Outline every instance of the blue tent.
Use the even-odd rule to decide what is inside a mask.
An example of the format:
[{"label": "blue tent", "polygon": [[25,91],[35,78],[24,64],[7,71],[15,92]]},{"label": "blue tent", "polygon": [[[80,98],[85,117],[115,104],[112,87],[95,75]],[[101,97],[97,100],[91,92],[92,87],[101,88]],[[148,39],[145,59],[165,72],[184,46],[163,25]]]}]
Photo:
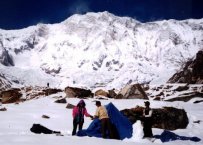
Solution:
[{"label": "blue tent", "polygon": [[[119,110],[111,103],[109,103],[109,104],[105,106],[108,112],[109,117],[112,125],[113,125],[115,133],[116,135],[117,133],[118,139],[120,139],[128,138],[132,137],[132,130],[133,132],[132,123],[122,114],[121,114]],[[78,131],[77,135],[80,136],[88,136],[101,137],[100,127],[101,129],[100,121],[99,119],[95,119],[89,126],[88,128],[84,130]]]}]

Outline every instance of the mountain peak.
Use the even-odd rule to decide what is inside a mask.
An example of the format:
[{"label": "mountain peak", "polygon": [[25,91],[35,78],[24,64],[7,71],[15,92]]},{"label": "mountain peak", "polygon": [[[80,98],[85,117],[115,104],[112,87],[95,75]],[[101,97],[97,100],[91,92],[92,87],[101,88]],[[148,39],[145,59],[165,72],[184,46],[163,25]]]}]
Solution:
[{"label": "mountain peak", "polygon": [[[166,82],[176,70],[179,69],[180,65],[195,55],[198,50],[203,47],[203,20],[183,21],[161,21],[146,23],[141,23],[131,18],[125,17],[118,17],[106,11],[105,12],[93,13],[90,12],[84,15],[73,15],[63,22],[56,24],[39,24],[26,29],[11,31],[5,31],[1,33],[0,41],[3,49],[7,52],[8,55],[2,55],[1,58],[12,58],[14,66],[8,67],[0,63],[0,73],[6,74],[11,82],[14,80],[19,80],[20,84],[29,84],[46,85],[47,81],[52,80],[54,86],[61,86],[74,85],[92,87],[98,86],[110,88],[115,87],[119,88],[127,84],[137,82],[141,83],[150,82]],[[8,70],[12,68],[12,72]]]}]

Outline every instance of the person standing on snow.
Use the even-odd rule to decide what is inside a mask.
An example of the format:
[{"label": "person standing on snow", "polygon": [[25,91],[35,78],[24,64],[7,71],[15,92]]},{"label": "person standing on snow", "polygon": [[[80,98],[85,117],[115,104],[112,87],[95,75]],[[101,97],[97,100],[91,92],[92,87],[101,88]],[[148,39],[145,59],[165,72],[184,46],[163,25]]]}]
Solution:
[{"label": "person standing on snow", "polygon": [[75,135],[76,133],[77,128],[79,125],[79,130],[83,130],[82,129],[84,122],[84,115],[87,117],[93,118],[94,117],[90,115],[87,111],[85,106],[87,105],[85,104],[84,100],[80,100],[78,104],[76,104],[78,105],[74,107],[72,112],[73,120],[73,128],[72,135]]},{"label": "person standing on snow", "polygon": [[111,126],[108,114],[106,108],[103,106],[102,106],[100,101],[96,101],[96,104],[94,104],[98,107],[97,108],[94,118],[98,118],[101,122],[101,133],[103,138],[107,138],[107,132],[109,133],[109,137],[112,138]]},{"label": "person standing on snow", "polygon": [[145,109],[143,111],[143,130],[144,134],[143,138],[148,137],[153,137],[152,128],[152,109],[150,107],[150,103],[151,102],[147,101],[143,103],[145,103]]}]

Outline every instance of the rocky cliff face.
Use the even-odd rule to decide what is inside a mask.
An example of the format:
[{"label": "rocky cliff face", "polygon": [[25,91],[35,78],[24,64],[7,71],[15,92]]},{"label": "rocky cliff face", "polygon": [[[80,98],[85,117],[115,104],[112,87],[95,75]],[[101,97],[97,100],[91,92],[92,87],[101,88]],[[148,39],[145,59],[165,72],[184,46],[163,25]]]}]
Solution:
[{"label": "rocky cliff face", "polygon": [[195,59],[191,60],[187,62],[186,63],[183,68],[183,69],[179,71],[180,72],[174,74],[169,80],[168,82],[171,83],[180,83],[197,84],[203,84],[203,50],[199,51],[198,52],[196,55]]},{"label": "rocky cliff face", "polygon": [[11,88],[11,85],[12,83],[6,79],[4,75],[0,73],[0,92],[9,88]]}]

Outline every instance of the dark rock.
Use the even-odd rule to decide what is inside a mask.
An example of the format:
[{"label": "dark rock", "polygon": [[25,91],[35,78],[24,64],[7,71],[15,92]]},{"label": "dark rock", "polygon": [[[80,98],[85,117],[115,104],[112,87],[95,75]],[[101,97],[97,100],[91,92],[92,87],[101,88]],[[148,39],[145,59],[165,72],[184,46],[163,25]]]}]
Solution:
[{"label": "dark rock", "polygon": [[63,91],[60,89],[50,88],[46,88],[48,89],[44,89],[43,92],[44,92],[46,96],[54,94],[61,92]]},{"label": "dark rock", "polygon": [[155,96],[161,97],[159,96],[164,96],[164,92],[160,92],[160,93]]},{"label": "dark rock", "polygon": [[193,121],[193,123],[198,123],[198,124],[202,121],[200,120],[196,120],[198,121]]},{"label": "dark rock", "polygon": [[184,109],[179,109],[171,107],[165,107],[162,109],[154,109],[153,112],[153,127],[158,128],[166,129],[169,130],[182,129],[186,128],[189,123],[189,121],[187,115],[187,114]]},{"label": "dark rock", "polygon": [[72,98],[82,98],[93,97],[93,93],[89,90],[83,89],[81,88],[67,87],[65,89],[66,96]]},{"label": "dark rock", "polygon": [[191,83],[198,84],[203,84],[203,50],[199,51],[196,55],[196,58],[193,60],[189,60],[189,61],[185,63],[185,65],[182,70],[181,70],[173,75],[168,81],[168,83],[186,83],[193,84]]},{"label": "dark rock", "polygon": [[157,96],[153,99],[159,101],[161,100],[160,96]]},{"label": "dark rock", "polygon": [[168,84],[165,88],[164,86],[164,89],[168,90],[174,86],[169,86]]},{"label": "dark rock", "polygon": [[9,66],[14,66],[13,58],[12,57],[4,47],[0,45],[0,62],[2,65]]},{"label": "dark rock", "polygon": [[147,99],[148,101],[148,98],[145,92],[142,88],[140,84],[135,84],[133,85],[128,85],[121,90],[116,97],[117,98],[122,97],[122,99]]},{"label": "dark rock", "polygon": [[175,89],[173,90],[176,91],[180,91],[178,92],[188,90],[189,88],[188,84],[184,85],[186,86],[179,86]]},{"label": "dark rock", "polygon": [[165,101],[173,102],[174,101],[182,101],[186,102],[194,98],[203,98],[203,93],[197,92],[191,92],[193,93],[189,93],[181,94],[181,96],[178,96],[178,97],[166,100]]},{"label": "dark rock", "polygon": [[129,109],[125,109],[120,111],[122,114],[128,118],[130,122],[134,124],[137,120],[140,120],[143,113],[143,111],[144,107],[136,106],[135,108]]},{"label": "dark rock", "polygon": [[8,110],[4,107],[5,108],[0,108],[0,111],[6,111]]},{"label": "dark rock", "polygon": [[[171,107],[165,107],[163,108],[157,109],[153,109],[152,117],[153,121],[153,127],[156,128],[165,129],[169,130],[182,129],[186,128],[189,122],[187,115],[187,114],[184,109],[179,109]],[[138,106],[136,108],[128,109],[121,110],[121,114],[122,113],[133,123],[134,123],[138,120],[142,120],[143,109],[145,108]]]},{"label": "dark rock", "polygon": [[123,95],[121,94],[116,95],[114,98],[117,99],[123,99]]},{"label": "dark rock", "polygon": [[118,95],[115,93],[115,89],[111,89],[113,90],[108,90],[109,96],[109,98],[116,98],[114,97]]},{"label": "dark rock", "polygon": [[22,95],[20,92],[21,90],[17,88],[14,88],[6,91],[2,91],[0,94],[0,97],[2,101],[3,104],[10,103],[12,103],[19,102]]},{"label": "dark rock", "polygon": [[195,104],[203,102],[203,100],[199,100],[192,102],[195,103]]},{"label": "dark rock", "polygon": [[46,115],[42,115],[42,118],[49,119],[50,117]]},{"label": "dark rock", "polygon": [[66,99],[64,98],[62,99],[56,100],[55,103],[65,103],[63,104],[67,103]]},{"label": "dark rock", "polygon": [[75,106],[69,103],[68,103],[66,107],[68,109],[73,109]]}]

